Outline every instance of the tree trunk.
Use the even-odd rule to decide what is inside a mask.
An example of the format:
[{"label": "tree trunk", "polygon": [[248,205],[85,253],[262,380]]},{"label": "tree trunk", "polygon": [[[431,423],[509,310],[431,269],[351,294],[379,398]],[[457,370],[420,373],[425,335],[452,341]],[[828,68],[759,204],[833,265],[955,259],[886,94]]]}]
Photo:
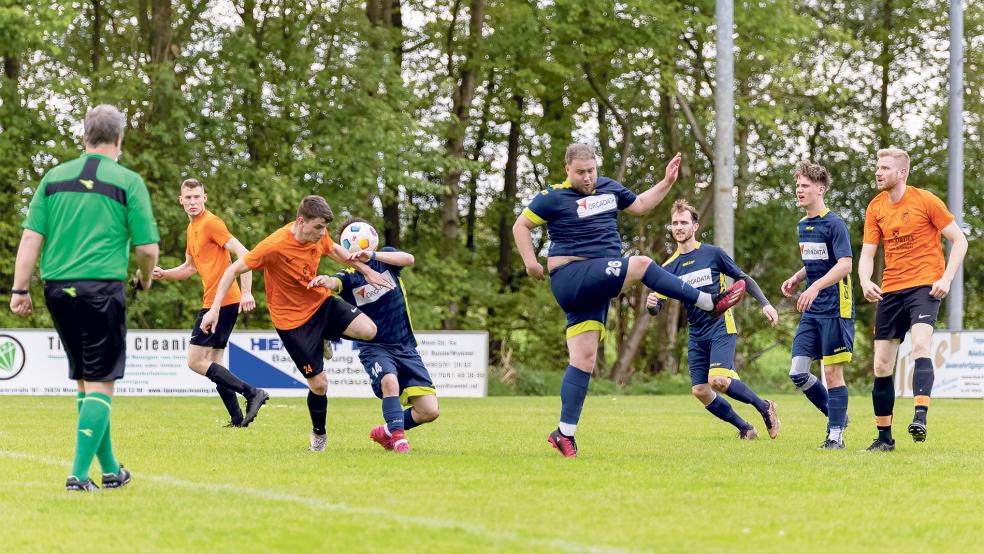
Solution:
[{"label": "tree trunk", "polygon": [[[391,46],[374,38],[370,42],[371,46],[377,49],[388,48],[392,50],[396,66],[402,71],[403,51],[403,29],[401,0],[368,0],[366,4],[366,15],[368,20],[373,27],[381,26],[399,31],[396,39]],[[399,183],[394,181],[386,175],[382,173],[383,189],[380,198],[383,210],[383,237],[386,244],[395,248],[401,248],[401,223],[400,190]],[[370,91],[371,96],[377,91]]]},{"label": "tree trunk", "polygon": [[91,59],[92,71],[94,76],[99,70],[101,43],[102,19],[101,0],[92,0],[93,10],[93,25],[91,51]]},{"label": "tree trunk", "polygon": [[518,186],[518,164],[522,123],[525,104],[524,97],[515,93],[512,98],[515,112],[510,121],[507,146],[507,158],[504,174],[504,182],[502,200],[499,212],[498,233],[499,246],[498,271],[502,291],[511,290],[513,277],[512,266],[513,253],[511,229]]},{"label": "tree trunk", "polygon": [[[492,104],[496,89],[494,78],[494,72],[490,71],[488,75],[488,89],[482,111],[481,118],[478,125],[478,132],[473,153],[470,158],[472,162],[479,162],[484,148],[489,128]],[[468,188],[468,210],[466,218],[466,248],[473,251],[475,247],[475,231],[477,219],[478,183],[482,173],[478,170],[472,170],[470,174]]]},{"label": "tree trunk", "polygon": [[879,125],[878,134],[879,148],[886,148],[890,146],[891,136],[891,131],[889,119],[888,94],[890,83],[890,63],[892,59],[892,45],[891,36],[893,21],[892,15],[893,5],[893,0],[884,0],[883,7],[884,8],[882,26],[883,35],[880,54],[877,61],[881,69],[881,82],[879,94]]},{"label": "tree trunk", "polygon": [[[452,98],[451,120],[448,127],[445,145],[445,151],[448,157],[454,159],[463,159],[465,137],[476,86],[476,76],[481,64],[477,54],[482,35],[485,4],[485,0],[470,0],[470,11],[469,36],[465,46],[464,61],[458,74],[457,83]],[[443,199],[442,224],[445,238],[452,249],[457,245],[460,223],[458,206],[461,171],[456,168],[451,168],[442,176],[445,190]]]}]

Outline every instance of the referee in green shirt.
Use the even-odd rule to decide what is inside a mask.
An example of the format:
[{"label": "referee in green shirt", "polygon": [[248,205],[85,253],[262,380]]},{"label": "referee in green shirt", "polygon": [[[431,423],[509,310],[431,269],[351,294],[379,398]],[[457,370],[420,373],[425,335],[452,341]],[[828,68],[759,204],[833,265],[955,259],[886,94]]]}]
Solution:
[{"label": "referee in green shirt", "polygon": [[31,275],[40,255],[45,301],[68,357],[70,379],[77,380],[79,413],[75,459],[65,489],[72,491],[94,491],[98,488],[89,478],[89,468],[95,456],[100,461],[103,488],[118,488],[130,482],[131,474],[115,459],[110,438],[110,419],[114,382],[124,376],[126,341],[126,308],[123,282],[127,273],[130,243],[134,244],[142,288],[150,288],[152,270],[157,260],[159,235],[146,187],[139,175],[117,164],[126,120],[114,106],[100,105],[88,111],[84,123],[85,153],[80,157],[57,166],[46,173],[32,199],[17,254],[10,307],[14,313],[25,316],[32,312],[32,300],[28,290]]}]

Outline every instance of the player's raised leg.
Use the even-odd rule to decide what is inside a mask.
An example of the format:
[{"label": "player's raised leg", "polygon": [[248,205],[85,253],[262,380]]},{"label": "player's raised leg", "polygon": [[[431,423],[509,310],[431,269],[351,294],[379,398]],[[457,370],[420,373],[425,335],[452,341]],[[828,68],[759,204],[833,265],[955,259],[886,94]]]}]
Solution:
[{"label": "player's raised leg", "polygon": [[652,259],[645,256],[629,256],[628,271],[623,286],[623,290],[636,283],[641,282],[650,289],[667,297],[676,299],[696,306],[701,310],[719,315],[740,302],[745,294],[745,282],[737,281],[728,290],[714,295],[700,291],[667,271]]}]

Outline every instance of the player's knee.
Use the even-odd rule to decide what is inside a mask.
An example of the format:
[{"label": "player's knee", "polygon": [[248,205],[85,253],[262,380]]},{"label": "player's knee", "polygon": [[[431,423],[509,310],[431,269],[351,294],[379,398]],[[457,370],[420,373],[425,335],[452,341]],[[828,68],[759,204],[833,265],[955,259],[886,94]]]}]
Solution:
[{"label": "player's knee", "polygon": [[838,381],[842,379],[843,371],[843,366],[839,364],[834,364],[830,365],[824,365],[824,373],[825,377],[828,382],[833,381]]},{"label": "player's knee", "polygon": [[188,359],[188,367],[192,370],[201,375],[205,375],[211,365],[212,361],[208,358],[204,356],[189,354]]},{"label": "player's knee", "polygon": [[644,256],[636,255],[629,258],[629,271],[635,273],[644,273],[653,262],[651,258]]},{"label": "player's knee", "polygon": [[692,392],[693,396],[702,401],[706,401],[712,394],[712,390],[710,385],[706,383],[695,385],[692,386]]},{"label": "player's knee", "polygon": [[396,375],[387,372],[382,378],[380,382],[380,386],[384,397],[399,395],[399,384]]},{"label": "player's knee", "polygon": [[792,360],[789,376],[792,382],[799,390],[804,391],[810,388],[817,382],[817,378],[810,373],[811,358],[803,356],[795,356]]},{"label": "player's knee", "polygon": [[724,393],[728,388],[731,382],[730,378],[722,376],[713,376],[710,380],[710,385],[715,391]]},{"label": "player's knee", "polygon": [[432,403],[428,403],[420,406],[415,406],[414,408],[418,415],[421,419],[418,423],[425,423],[434,421],[439,417],[440,413],[439,408],[436,402]]},{"label": "player's knee", "polygon": [[327,379],[324,373],[322,373],[314,377],[308,379],[308,385],[310,390],[317,395],[321,396],[327,394]]}]

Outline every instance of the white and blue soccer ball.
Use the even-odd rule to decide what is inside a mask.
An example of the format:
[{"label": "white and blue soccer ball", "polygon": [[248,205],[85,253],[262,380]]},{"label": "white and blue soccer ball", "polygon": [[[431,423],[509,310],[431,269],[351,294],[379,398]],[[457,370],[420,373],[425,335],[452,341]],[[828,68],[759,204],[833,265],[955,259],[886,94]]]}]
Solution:
[{"label": "white and blue soccer ball", "polygon": [[349,251],[365,250],[376,251],[379,241],[377,232],[370,224],[363,222],[356,222],[348,225],[342,232],[340,236],[340,241],[342,246]]}]

